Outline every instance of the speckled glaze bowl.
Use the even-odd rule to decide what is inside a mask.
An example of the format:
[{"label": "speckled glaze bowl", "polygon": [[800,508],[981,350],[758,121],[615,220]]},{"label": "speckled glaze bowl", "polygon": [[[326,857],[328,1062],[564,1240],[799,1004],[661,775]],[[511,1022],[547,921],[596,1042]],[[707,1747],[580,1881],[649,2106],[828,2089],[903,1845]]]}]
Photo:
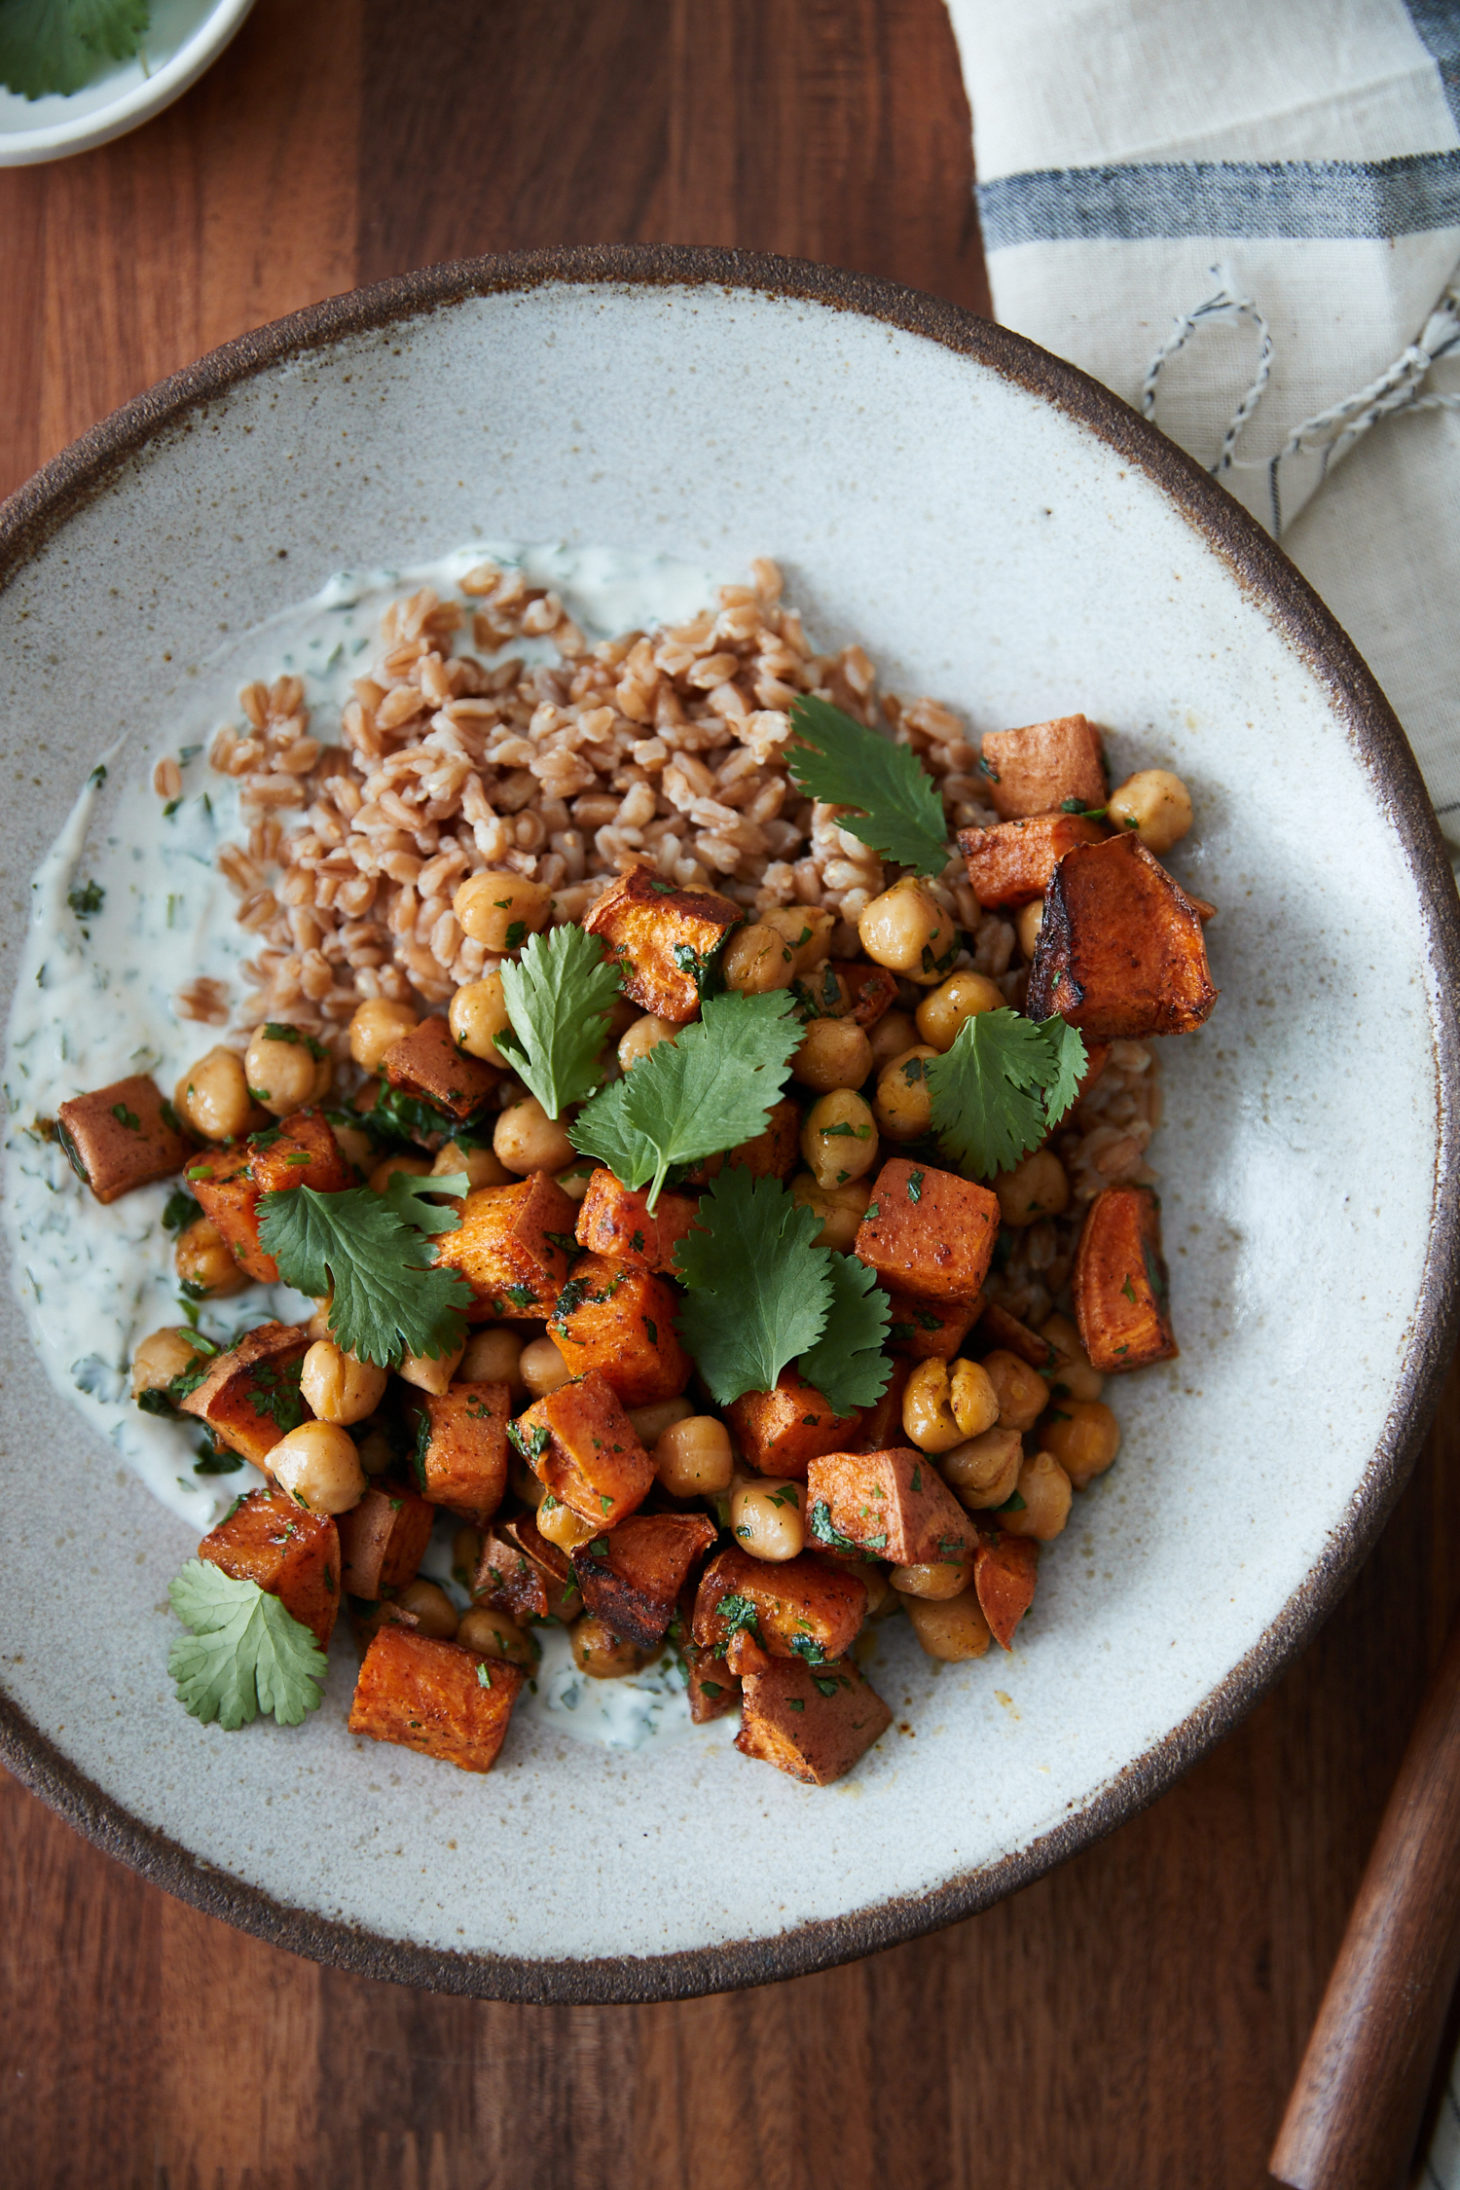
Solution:
[{"label": "speckled glaze bowl", "polygon": [[1222,911],[1210,941],[1223,1001],[1202,1036],[1168,1045],[1160,1164],[1182,1358],[1120,1389],[1126,1448],[1043,1565],[1038,1603],[1013,1656],[940,1671],[904,1636],[874,1674],[899,1722],[848,1781],[819,1793],[694,1739],[620,1756],[521,1726],[485,1781],[347,1735],[348,1648],[340,1646],[324,1708],[299,1731],[200,1729],[170,1697],[165,1589],[191,1541],[50,1394],[7,1293],[0,1466],[0,1754],[75,1825],[174,1893],[297,1951],[437,1988],[538,2000],[635,2000],[757,1982],[836,1962],[977,1910],[1133,1813],[1235,1723],[1323,1618],[1377,1532],[1414,1456],[1452,1336],[1456,1284],[1457,916],[1453,888],[1409,748],[1359,657],[1275,546],[1182,454],[1100,387],[1015,337],[925,297],[814,267],[695,251],[606,250],[476,262],[353,294],[235,343],[118,413],[53,463],[0,514],[0,722],[7,750],[10,961],[30,875],[98,750],[123,726],[152,741],[219,637],[308,594],[339,566],[422,560],[474,536],[660,548],[733,579],[756,553],[775,555],[822,643],[862,638],[893,689],[938,694],[984,729],[1080,708],[1109,727],[1118,764],[1170,763],[1193,786],[1199,826],[1178,867]]}]

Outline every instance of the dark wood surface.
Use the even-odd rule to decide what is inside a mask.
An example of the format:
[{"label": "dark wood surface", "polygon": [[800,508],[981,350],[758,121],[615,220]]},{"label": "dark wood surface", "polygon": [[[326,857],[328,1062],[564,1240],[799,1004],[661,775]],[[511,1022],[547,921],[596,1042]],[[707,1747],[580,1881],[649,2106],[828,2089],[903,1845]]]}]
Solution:
[{"label": "dark wood surface", "polygon": [[[979,1920],[861,1964],[758,1993],[639,2010],[519,2010],[416,1994],[314,1968],[192,1913],[95,1853],[16,1785],[0,1781],[0,2177],[11,2190],[480,2190],[723,2190],[726,2184],[821,2190],[1238,2190],[1257,2183],[1406,1737],[1460,1590],[1460,1437],[1436,1434],[1379,1548],[1328,1628],[1242,1729],[1151,1812]],[[222,64],[172,111],[122,143],[53,167],[0,174],[0,493],[117,403],[230,334],[328,293],[436,258],[531,244],[632,239],[728,243],[811,256],[895,277],[979,308],[986,295],[970,192],[969,120],[940,0],[432,0],[263,0]],[[710,1862],[773,1861],[728,1830]]]}]

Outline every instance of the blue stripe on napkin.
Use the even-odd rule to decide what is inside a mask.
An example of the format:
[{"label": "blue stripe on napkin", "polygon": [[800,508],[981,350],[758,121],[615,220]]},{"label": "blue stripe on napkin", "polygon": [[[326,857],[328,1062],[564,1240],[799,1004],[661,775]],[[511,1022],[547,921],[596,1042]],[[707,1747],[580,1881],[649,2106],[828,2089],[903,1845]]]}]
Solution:
[{"label": "blue stripe on napkin", "polygon": [[1460,9],[1455,0],[1404,0],[1415,32],[1434,61],[1453,117],[1460,126]]}]

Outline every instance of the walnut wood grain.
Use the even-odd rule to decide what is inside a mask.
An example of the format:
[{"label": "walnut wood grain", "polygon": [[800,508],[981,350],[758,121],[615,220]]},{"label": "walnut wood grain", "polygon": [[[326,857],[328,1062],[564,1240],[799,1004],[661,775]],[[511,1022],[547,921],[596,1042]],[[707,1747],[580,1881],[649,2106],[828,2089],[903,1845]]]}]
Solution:
[{"label": "walnut wood grain", "polygon": [[[729,2181],[782,2190],[1024,2190],[1244,2190],[1256,2184],[1460,1577],[1460,1439],[1452,1429],[1431,1445],[1378,1550],[1321,1637],[1244,1728],[1144,1817],[985,1917],[854,1966],[756,1993],[639,2010],[515,2009],[385,1987],[293,1959],[172,1902],[83,1843],[11,1781],[0,1786],[0,2180],[25,2190],[384,2190],[722,2190]],[[0,493],[112,406],[222,338],[328,292],[434,257],[519,245],[612,239],[731,243],[827,259],[921,285],[976,308],[986,299],[971,199],[968,115],[941,0],[431,0],[262,0],[223,62],[171,112],[121,143],[59,166],[0,175]],[[774,1861],[750,1831],[732,1830],[707,1862]]]}]

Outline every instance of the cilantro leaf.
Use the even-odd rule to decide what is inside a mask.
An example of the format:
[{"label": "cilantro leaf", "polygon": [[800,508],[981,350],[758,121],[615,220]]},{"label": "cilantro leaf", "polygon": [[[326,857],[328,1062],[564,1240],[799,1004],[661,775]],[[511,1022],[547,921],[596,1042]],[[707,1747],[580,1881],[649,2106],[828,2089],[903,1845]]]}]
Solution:
[{"label": "cilantro leaf", "polygon": [[460,1213],[427,1197],[434,1195],[460,1199],[470,1191],[470,1180],[466,1173],[419,1176],[397,1170],[391,1174],[381,1196],[403,1223],[414,1226],[423,1233],[434,1235],[459,1228]]},{"label": "cilantro leaf", "polygon": [[752,996],[734,992],[705,1000],[700,1020],[683,1028],[672,1042],[659,1042],[620,1080],[587,1103],[568,1133],[576,1148],[607,1166],[622,1184],[636,1189],[653,1180],[648,1206],[652,1213],[671,1166],[695,1161],[734,1148],[761,1133],[783,1087],[803,1030],[790,991],[782,989]]},{"label": "cilantro leaf", "polygon": [[148,0],[0,0],[0,83],[31,101],[49,93],[70,95],[92,81],[106,60],[123,61],[134,56],[151,21]]},{"label": "cilantro leaf", "polygon": [[[437,1357],[453,1348],[465,1334],[462,1310],[472,1301],[471,1287],[456,1272],[432,1266],[430,1245],[415,1222],[405,1222],[390,1201],[366,1187],[328,1193],[301,1187],[267,1194],[258,1203],[260,1237],[267,1252],[276,1258],[283,1282],[316,1297],[333,1293],[328,1326],[342,1348],[383,1367],[396,1368],[407,1353]],[[435,1230],[455,1229],[460,1220],[455,1210],[439,1209]],[[429,1182],[440,1193],[444,1181]]]},{"label": "cilantro leaf", "polygon": [[857,810],[839,817],[839,825],[887,859],[921,874],[940,874],[951,856],[947,818],[937,786],[910,749],[866,728],[828,702],[815,697],[798,697],[791,706],[794,741],[787,747],[787,764],[794,781],[806,794],[827,803]]},{"label": "cilantro leaf", "polygon": [[498,1049],[512,1058],[515,1070],[552,1119],[591,1094],[601,1078],[598,1066],[608,1032],[608,1010],[621,990],[618,968],[604,957],[601,943],[579,926],[568,924],[532,937],[518,961],[504,960],[499,970],[511,1027],[495,1038]]},{"label": "cilantro leaf", "polygon": [[1058,1019],[1037,1023],[1007,1008],[966,1019],[948,1052],[925,1062],[924,1075],[930,1094],[932,1124],[943,1145],[965,1169],[986,1178],[1009,1169],[1040,1144],[1072,1102],[1085,1066],[1085,1046],[1078,1032]]},{"label": "cilantro leaf", "polygon": [[815,1244],[820,1225],[814,1211],[797,1205],[780,1180],[755,1178],[742,1167],[725,1167],[700,1200],[696,1228],[676,1244],[674,1265],[688,1293],[676,1325],[716,1403],[726,1405],[747,1392],[773,1389],[781,1370],[815,1344],[826,1324],[834,1296],[829,1253]]},{"label": "cilantro leaf", "polygon": [[833,1293],[825,1327],[816,1345],[800,1357],[799,1372],[841,1416],[873,1403],[886,1387],[893,1366],[882,1350],[888,1331],[891,1303],[876,1283],[874,1272],[853,1256],[827,1251]]},{"label": "cilantro leaf", "polygon": [[167,1663],[178,1697],[190,1714],[207,1724],[216,1720],[229,1732],[253,1721],[261,1710],[282,1725],[295,1725],[319,1705],[327,1661],[312,1632],[255,1582],[232,1577],[213,1564],[195,1559],[187,1564],[168,1587],[173,1608],[190,1633],[173,1644]]}]

